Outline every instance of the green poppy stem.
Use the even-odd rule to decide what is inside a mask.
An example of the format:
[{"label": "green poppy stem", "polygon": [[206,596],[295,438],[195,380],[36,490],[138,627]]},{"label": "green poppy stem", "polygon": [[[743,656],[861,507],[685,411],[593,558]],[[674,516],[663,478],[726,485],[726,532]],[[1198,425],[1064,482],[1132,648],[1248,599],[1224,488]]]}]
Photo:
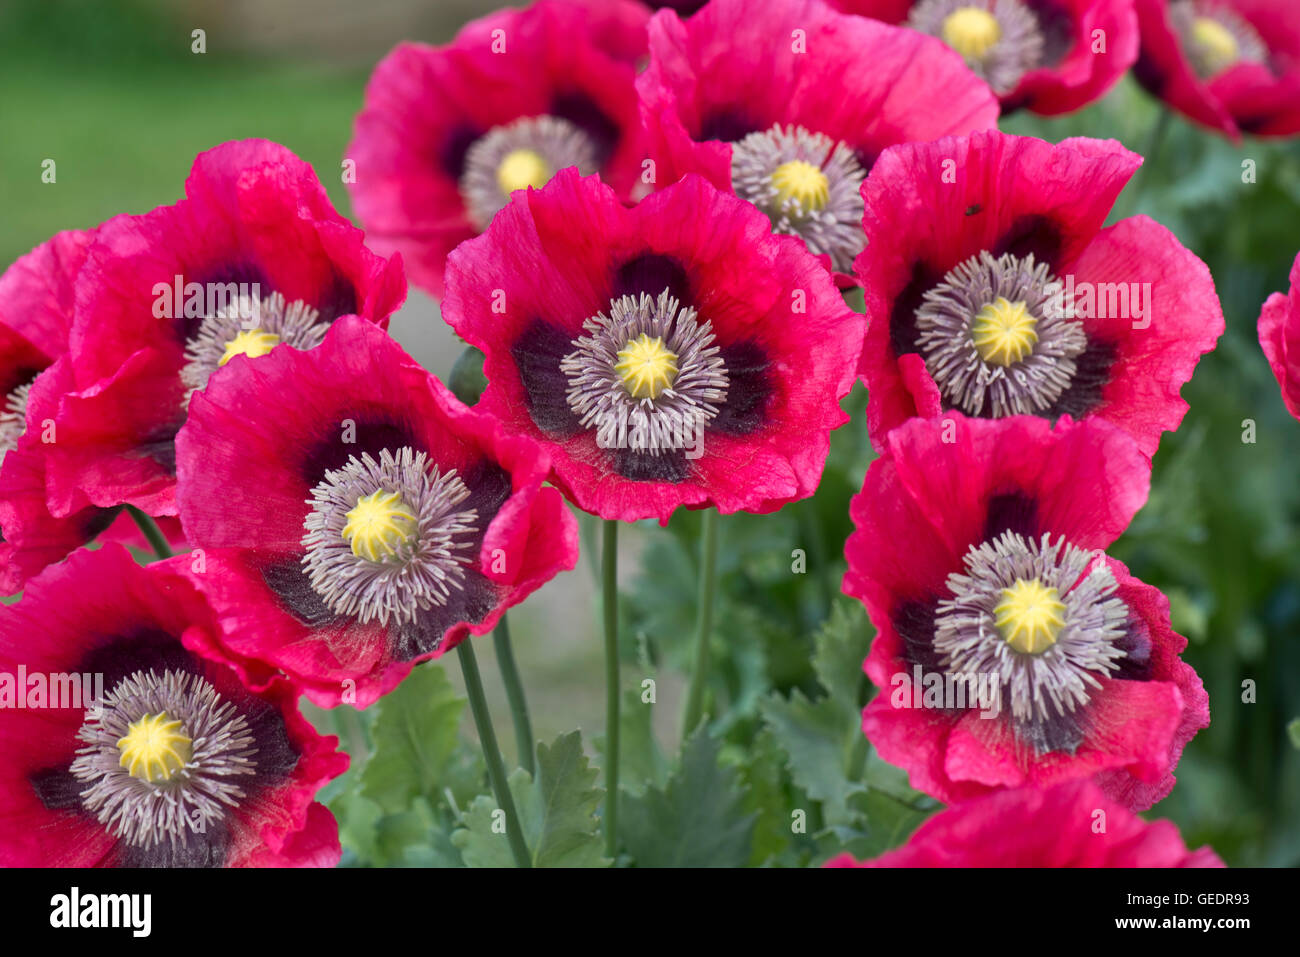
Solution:
[{"label": "green poppy stem", "polygon": [[1129,195],[1125,198],[1127,214],[1132,215],[1137,212],[1150,180],[1156,172],[1158,158],[1171,125],[1173,115],[1171,110],[1161,105],[1156,123],[1153,127],[1145,147],[1143,166],[1129,190]]},{"label": "green poppy stem", "polygon": [[693,732],[703,717],[705,692],[707,687],[710,662],[710,645],[714,607],[718,545],[717,512],[713,509],[707,509],[702,514],[700,583],[698,595],[694,661],[683,717],[682,737]]},{"label": "green poppy stem", "polygon": [[173,552],[165,536],[152,518],[135,506],[127,505],[126,510],[140,530],[158,559],[165,559],[173,557]]},{"label": "green poppy stem", "polygon": [[620,737],[620,685],[618,629],[617,554],[618,522],[607,519],[604,523],[601,555],[607,701],[606,706],[605,780],[606,794],[604,819],[606,854],[610,859],[616,859],[618,850],[617,825],[618,817]]},{"label": "green poppy stem", "polygon": [[524,690],[513,652],[507,615],[503,613],[493,633],[496,655],[510,705],[520,766],[531,776],[535,776],[534,739]]},{"label": "green poppy stem", "polygon": [[520,824],[492,723],[471,638],[467,637],[456,647],[464,675],[466,689],[485,759],[492,788],[498,803],[505,816],[507,836],[516,866],[522,868],[531,868],[531,858]]}]

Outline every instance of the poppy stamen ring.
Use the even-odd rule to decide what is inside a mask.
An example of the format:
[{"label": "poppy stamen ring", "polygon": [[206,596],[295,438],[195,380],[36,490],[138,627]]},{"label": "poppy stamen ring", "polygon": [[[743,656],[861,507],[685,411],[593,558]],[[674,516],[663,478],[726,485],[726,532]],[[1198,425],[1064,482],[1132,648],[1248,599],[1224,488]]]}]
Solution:
[{"label": "poppy stamen ring", "polygon": [[77,735],[82,744],[69,770],[81,787],[81,805],[114,835],[132,845],[147,848],[165,843],[176,849],[220,823],[231,809],[239,807],[247,797],[246,786],[257,773],[258,747],[246,715],[200,675],[180,670],[141,670],[121,680],[88,715]]},{"label": "poppy stamen ring", "polygon": [[6,452],[16,448],[19,440],[26,432],[26,411],[32,382],[26,382],[16,388],[5,397],[3,404],[0,404],[0,462],[2,462]]},{"label": "poppy stamen ring", "polygon": [[1065,302],[1065,285],[1054,278],[1045,263],[1036,263],[1032,254],[1022,258],[1009,253],[997,258],[985,251],[958,265],[924,295],[915,315],[918,351],[946,406],[970,415],[1000,417],[1015,414],[1047,414],[1076,378],[1078,357],[1084,352],[1088,341],[1081,322],[1071,318],[1074,304]]},{"label": "poppy stamen ring", "polygon": [[860,190],[866,171],[851,147],[845,143],[801,126],[777,124],[765,131],[753,132],[732,145],[731,175],[733,192],[761,210],[771,221],[774,232],[799,236],[814,254],[830,256],[832,269],[848,273],[856,256],[865,248],[865,237],[861,225],[864,208]]},{"label": "poppy stamen ring", "polygon": [[458,185],[468,218],[480,230],[486,229],[496,214],[509,202],[511,194],[521,189],[542,187],[559,170],[575,166],[582,175],[594,174],[599,166],[599,148],[593,137],[572,122],[556,116],[543,115],[523,118],[494,127],[473,142],[467,151]]},{"label": "poppy stamen ring", "polygon": [[568,379],[567,403],[584,429],[595,429],[598,446],[658,454],[690,447],[725,402],[729,383],[725,362],[708,321],[700,322],[694,309],[683,307],[667,288],[656,299],[647,294],[621,297],[611,302],[608,310],[588,319],[582,328],[586,334],[572,341],[573,350],[559,364]]},{"label": "poppy stamen ring", "polygon": [[453,590],[461,590],[475,556],[470,552],[479,522],[477,509],[463,507],[471,492],[454,469],[443,472],[425,454],[404,446],[395,452],[384,448],[376,459],[367,452],[351,457],[342,468],[326,472],[306,502],[311,507],[304,521],[302,565],[312,588],[332,611],[366,622],[410,622],[423,611],[448,604]]},{"label": "poppy stamen ring", "polygon": [[1122,645],[1129,619],[1128,607],[1116,594],[1119,585],[1107,564],[1061,538],[1054,542],[1046,533],[1038,541],[1010,531],[971,547],[963,560],[963,571],[951,574],[945,583],[950,596],[936,605],[934,650],[947,674],[969,676],[994,675],[1001,690],[1001,700],[1011,702],[1012,717],[1035,739],[1034,728],[1083,709],[1102,679],[1116,670],[1127,654]]}]

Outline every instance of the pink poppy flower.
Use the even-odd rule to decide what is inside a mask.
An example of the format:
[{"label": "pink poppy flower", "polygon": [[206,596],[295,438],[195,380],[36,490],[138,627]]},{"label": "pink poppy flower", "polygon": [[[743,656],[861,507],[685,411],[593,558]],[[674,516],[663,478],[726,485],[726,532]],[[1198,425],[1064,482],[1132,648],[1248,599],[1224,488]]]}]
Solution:
[{"label": "pink poppy flower", "polygon": [[1290,273],[1291,288],[1288,293],[1273,293],[1264,304],[1258,322],[1258,335],[1261,346],[1280,387],[1284,403],[1293,416],[1300,420],[1300,256],[1298,256]]},{"label": "pink poppy flower", "polygon": [[926,821],[904,846],[859,864],[847,853],[826,862],[828,867],[1071,868],[1218,868],[1226,866],[1210,847],[1188,850],[1175,824],[1166,820],[1147,822],[1108,797],[1089,781],[1072,781],[1045,788],[1023,788],[992,793],[947,809]]},{"label": "pink poppy flower", "polygon": [[1179,395],[1202,354],[1212,350],[1225,325],[1209,269],[1162,225],[1138,215],[1101,228],[1115,200],[1141,159],[1112,140],[1068,139],[1057,145],[991,131],[886,150],[864,185],[868,248],[854,263],[863,287],[869,323],[860,371],[871,395],[868,418],[872,441],[879,445],[885,433],[913,416],[932,417],[949,408],[985,418],[1017,414],[1105,418],[1130,433],[1147,456],[1155,453],[1162,432],[1176,428],[1188,407]]},{"label": "pink poppy flower", "polygon": [[336,738],[321,738],[296,709],[297,691],[283,678],[268,678],[261,692],[248,692],[232,670],[201,653],[216,623],[200,595],[165,564],[142,568],[118,545],[80,553],[33,579],[19,603],[0,609],[0,744],[0,866],[18,866],[334,866],[341,856],[337,827],[329,810],[312,799],[321,786],[347,769],[348,757],[335,751]]},{"label": "pink poppy flower", "polygon": [[913,786],[949,803],[994,790],[1094,776],[1110,797],[1136,810],[1148,807],[1172,789],[1174,768],[1187,741],[1209,723],[1208,698],[1195,671],[1178,658],[1187,641],[1171,629],[1168,600],[1102,551],[1123,531],[1148,494],[1150,466],[1126,434],[1102,421],[1050,423],[1029,415],[989,421],[949,413],[943,419],[913,421],[890,433],[850,510],[856,529],[846,544],[845,592],[863,601],[878,632],[864,670],[881,691],[864,710],[863,728],[883,759],[907,769]]},{"label": "pink poppy flower", "polygon": [[30,415],[53,421],[57,440],[41,445],[49,509],[60,518],[90,507],[130,503],[153,515],[175,515],[174,435],[184,421],[189,395],[235,355],[261,356],[279,341],[304,350],[315,345],[338,316],[355,313],[382,324],[402,302],[405,290],[400,262],[381,259],[364,248],[362,234],[335,211],[310,167],[281,146],[258,139],[224,144],[197,156],[182,201],[142,215],[117,217],[100,226],[78,279],[69,353],[44,373],[29,397]]},{"label": "pink poppy flower", "polygon": [[845,12],[907,26],[939,38],[962,54],[968,65],[995,90],[1004,112],[1021,108],[1048,115],[1072,112],[1104,96],[1136,60],[1139,48],[1139,34],[1132,0],[831,0],[832,5]]},{"label": "pink poppy flower", "polygon": [[44,468],[37,454],[17,452],[20,444],[37,440],[35,436],[27,438],[29,393],[37,377],[67,351],[73,309],[74,285],[94,231],[63,231],[16,261],[0,278],[0,594],[18,591],[26,578],[97,535],[113,516],[93,507],[63,518],[52,517],[45,503]]},{"label": "pink poppy flower", "polygon": [[210,598],[222,621],[213,651],[251,675],[259,661],[285,671],[322,707],[345,701],[362,708],[398,684],[416,662],[440,656],[469,635],[490,632],[502,613],[577,560],[577,524],[554,489],[542,488],[550,463],[537,443],[508,435],[496,420],[464,406],[378,328],[356,317],[345,317],[308,353],[278,347],[262,360],[237,359],[191,402],[190,419],[177,438],[181,517],[187,536],[203,553],[203,563],[190,577]]},{"label": "pink poppy flower", "polygon": [[461,246],[449,259],[443,315],[464,339],[484,351],[488,385],[478,405],[517,432],[542,440],[553,454],[553,480],[578,507],[606,519],[656,518],[664,522],[679,505],[765,512],[814,493],[828,452],[830,431],[847,420],[838,403],[851,387],[853,357],[863,336],[862,317],[848,309],[816,258],[792,237],[772,235],[767,219],[753,207],[693,176],[628,208],[600,180],[566,169],[541,191],[518,192],[484,235]]},{"label": "pink poppy flower", "polygon": [[1135,0],[1141,35],[1141,52],[1134,75],[1152,94],[1195,121],[1239,141],[1242,132],[1262,136],[1288,136],[1300,132],[1300,29],[1293,0]]},{"label": "pink poppy flower", "polygon": [[347,155],[355,165],[355,181],[349,185],[356,211],[378,251],[401,251],[413,283],[440,298],[446,257],[458,244],[482,232],[515,189],[542,186],[557,171],[574,165],[584,173],[599,172],[626,200],[639,188],[643,155],[634,82],[637,61],[645,57],[647,9],[629,0],[540,0],[523,10],[502,10],[467,24],[450,44],[440,47],[404,42],[378,64],[370,80]]},{"label": "pink poppy flower", "polygon": [[649,156],[656,162],[655,182],[667,187],[689,173],[700,173],[719,189],[732,190],[764,211],[777,231],[797,235],[845,281],[855,255],[863,249],[861,181],[888,145],[993,127],[999,108],[989,88],[964,65],[960,56],[935,39],[862,18],[838,14],[818,0],[756,5],[745,0],[714,0],[686,21],[664,10],[650,20],[650,65],[637,81]]}]

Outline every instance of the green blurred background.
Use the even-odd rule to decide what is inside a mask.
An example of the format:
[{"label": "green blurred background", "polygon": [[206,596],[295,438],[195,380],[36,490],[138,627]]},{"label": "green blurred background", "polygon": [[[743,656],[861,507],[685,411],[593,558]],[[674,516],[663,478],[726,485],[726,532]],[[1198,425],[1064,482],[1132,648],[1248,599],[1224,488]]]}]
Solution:
[{"label": "green blurred background", "polygon": [[[1191,640],[1187,655],[1210,691],[1212,724],[1186,749],[1174,793],[1148,814],[1176,820],[1190,846],[1211,843],[1230,864],[1300,864],[1300,732],[1287,730],[1300,709],[1300,424],[1287,415],[1256,340],[1255,323],[1266,295],[1286,288],[1289,268],[1300,246],[1300,143],[1230,143],[1173,118],[1155,148],[1160,109],[1127,78],[1106,100],[1074,116],[1051,120],[1024,115],[1008,117],[1002,128],[1055,141],[1074,134],[1117,138],[1149,159],[1118,203],[1117,216],[1141,211],[1161,221],[1211,266],[1227,318],[1227,333],[1183,393],[1192,408],[1178,433],[1166,436],[1156,458],[1152,498],[1113,551],[1141,577],[1170,595],[1175,627]],[[278,140],[312,163],[341,212],[351,213],[339,168],[369,69],[402,38],[441,42],[492,5],[468,0],[173,0],[2,0],[0,12],[0,264],[6,264],[60,229],[88,227],[119,213],[138,213],[179,198],[194,154],[227,139],[257,136]],[[859,486],[871,454],[862,437],[864,397],[859,391],[845,403],[856,419],[837,434],[826,480],[815,498],[768,517],[729,516],[723,523],[720,613],[714,637],[715,729],[742,767],[771,716],[763,701],[798,689],[815,698],[820,688],[809,659],[814,633],[836,603],[849,496]],[[665,752],[676,750],[675,719],[694,614],[697,517],[679,516],[666,531],[644,523],[623,534],[625,687],[652,673],[660,684],[653,725]],[[544,588],[511,618],[538,738],[579,727],[598,737],[603,725],[603,679],[589,548],[577,569]],[[392,332],[427,367],[444,378],[460,350],[429,299],[414,289]],[[509,718],[488,640],[477,643],[507,757],[514,754]],[[312,713],[324,728],[338,728],[358,754],[366,749],[371,715]],[[808,575],[791,575],[789,555],[798,546],[809,552]],[[57,183],[41,183],[41,163],[49,157],[57,162]],[[191,54],[193,29],[206,30],[206,54]],[[1252,162],[1256,181],[1244,182],[1243,161]],[[750,768],[751,800],[762,789]],[[789,820],[785,805],[767,811]]]}]

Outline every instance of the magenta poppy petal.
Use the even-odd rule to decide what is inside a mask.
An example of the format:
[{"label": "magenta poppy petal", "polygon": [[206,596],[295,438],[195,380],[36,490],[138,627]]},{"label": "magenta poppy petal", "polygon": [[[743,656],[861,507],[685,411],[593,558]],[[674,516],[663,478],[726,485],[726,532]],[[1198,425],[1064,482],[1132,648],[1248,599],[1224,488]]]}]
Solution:
[{"label": "magenta poppy petal", "polygon": [[[354,316],[337,321],[320,346],[305,352],[280,346],[259,359],[236,358],[191,405],[190,419],[177,438],[180,512],[186,535],[203,561],[182,571],[218,609],[222,625],[209,651],[248,673],[260,662],[287,673],[316,703],[329,707],[342,701],[364,707],[397,685],[417,662],[446,653],[468,635],[491,631],[502,614],[560,571],[574,567],[577,556],[577,525],[554,490],[540,487],[550,471],[549,460],[535,442],[509,432],[497,420],[462,405],[382,331]],[[456,586],[409,617],[386,605],[384,613],[338,603],[351,585],[332,598],[313,585],[304,565],[314,489],[364,455],[377,462],[406,448],[445,475],[456,473],[475,515],[460,539],[463,550],[427,574],[454,575]]]},{"label": "magenta poppy petal", "polygon": [[861,864],[845,853],[826,863],[830,867],[944,867],[961,868],[1006,867],[1224,867],[1223,863],[1209,847],[1189,851],[1173,823],[1163,820],[1147,822],[1103,794],[1094,783],[1075,780],[1043,788],[1025,788],[992,793],[945,810],[925,822],[904,846]]},{"label": "magenta poppy petal", "polygon": [[1279,385],[1284,404],[1294,417],[1300,420],[1300,256],[1297,256],[1290,273],[1291,288],[1287,293],[1273,293],[1264,304],[1258,322],[1258,336],[1261,347]]},{"label": "magenta poppy petal", "polygon": [[[67,350],[74,303],[74,284],[84,262],[87,248],[94,237],[94,230],[60,232],[27,254],[18,258],[0,277],[0,337],[10,332],[24,339],[46,358],[42,368],[50,364]],[[16,354],[16,345],[0,338],[6,344],[2,354],[5,366]],[[0,365],[0,391],[7,392],[8,370]]]},{"label": "magenta poppy petal", "polygon": [[[347,769],[348,757],[335,751],[336,738],[320,738],[296,709],[297,691],[282,678],[267,678],[263,691],[249,692],[231,670],[197,652],[215,626],[211,610],[198,592],[175,576],[169,564],[141,568],[121,546],[109,545],[95,552],[81,551],[29,582],[21,601],[0,611],[0,664],[7,675],[28,674],[27,696],[36,694],[30,676],[48,676],[99,674],[104,685],[104,709],[123,708],[122,721],[143,717],[130,712],[130,696],[114,704],[116,690],[124,680],[163,681],[166,674],[184,673],[209,685],[239,718],[255,746],[239,795],[200,830],[185,825],[174,841],[149,839],[169,826],[159,818],[137,838],[101,821],[95,806],[84,803],[85,767],[79,773],[73,760],[85,747],[77,732],[87,723],[86,702],[51,698],[43,708],[0,708],[0,738],[5,744],[6,761],[0,775],[0,861],[7,866],[194,866],[300,866],[337,864],[337,835],[328,835],[329,819],[312,810],[318,788]],[[204,760],[196,748],[188,775],[202,775]]]},{"label": "magenta poppy petal", "polygon": [[1300,29],[1295,25],[1293,6],[1286,0],[1227,0],[1206,9],[1211,20],[1218,8],[1253,34],[1251,43],[1259,47],[1258,54],[1234,41],[1236,60],[1206,75],[1199,74],[1165,0],[1135,0],[1142,42],[1135,75],[1151,93],[1191,119],[1240,142],[1242,132],[1263,136],[1288,136],[1300,132],[1300,106],[1296,106],[1300,83]]},{"label": "magenta poppy petal", "polygon": [[[1023,108],[1049,115],[1074,111],[1103,96],[1136,61],[1140,44],[1133,0],[1021,0],[1050,41],[1044,45],[1043,59],[1000,97],[1004,111]],[[906,24],[916,0],[830,0],[830,5],[843,12],[860,15],[892,24]]]},{"label": "magenta poppy petal", "polygon": [[374,70],[346,157],[356,164],[356,178],[348,184],[358,213],[377,251],[402,253],[414,283],[440,298],[446,257],[457,245],[480,232],[468,209],[460,184],[470,146],[485,135],[521,119],[552,115],[575,125],[595,143],[599,172],[627,199],[640,187],[642,152],[634,86],[635,61],[645,54],[647,10],[630,0],[542,0],[525,10],[502,10],[466,24],[451,43],[440,47],[401,43]]},{"label": "magenta poppy petal", "polygon": [[[818,0],[805,0],[757,9],[741,0],[715,0],[684,22],[670,11],[658,12],[650,23],[650,64],[637,81],[648,153],[655,164],[655,180],[660,189],[696,172],[721,190],[732,190],[734,145],[749,134],[764,133],[778,124],[846,146],[861,176],[888,146],[988,128],[996,123],[999,108],[989,88],[968,69],[959,56],[936,39],[862,18],[837,14]],[[851,285],[847,263],[858,246],[835,251],[838,282]],[[750,82],[754,70],[763,71],[763,84]],[[833,250],[813,247],[820,256]]]},{"label": "magenta poppy petal", "polygon": [[[1187,407],[1178,394],[1203,354],[1212,349],[1225,326],[1209,269],[1162,227],[1141,216],[1101,229],[1116,198],[1141,160],[1115,142],[1070,138],[1056,145],[992,131],[886,150],[862,187],[868,248],[855,260],[869,319],[860,370],[871,396],[867,419],[873,443],[880,445],[889,431],[912,417],[929,418],[950,407],[989,417],[1000,408],[964,390],[945,369],[942,350],[960,348],[940,333],[937,340],[924,338],[922,323],[928,295],[961,286],[963,270],[997,267],[1028,276],[1031,268],[1047,271],[1041,289],[1055,283],[1062,303],[1069,302],[1077,344],[1068,361],[1046,358],[1063,376],[1053,392],[1038,394],[1022,385],[1008,388],[1026,402],[1021,408],[1052,420],[1065,416],[1105,418],[1129,432],[1148,456],[1154,454],[1162,433],[1177,427]],[[1013,365],[1007,383],[1023,374]]]},{"label": "magenta poppy petal", "polygon": [[[751,206],[693,176],[626,209],[598,179],[562,170],[544,189],[518,192],[484,235],[462,245],[449,259],[444,316],[464,339],[486,352],[484,371],[490,383],[478,405],[512,430],[543,442],[553,454],[553,481],[579,507],[604,517],[627,520],[654,517],[664,521],[678,505],[762,512],[813,493],[826,457],[829,431],[846,420],[837,402],[851,388],[854,344],[862,334],[862,317],[849,310],[817,260],[795,238],[771,235],[767,219]],[[601,446],[597,428],[583,426],[565,397],[568,386],[561,362],[578,344],[586,323],[626,295],[655,297],[667,292],[711,324],[712,335],[732,378],[716,416],[703,425],[701,455],[689,457],[674,448],[652,459]]]},{"label": "magenta poppy petal", "polygon": [[1083,320],[1091,341],[1111,344],[1116,358],[1093,414],[1105,417],[1132,435],[1147,456],[1155,454],[1162,432],[1176,430],[1188,407],[1179,390],[1190,379],[1201,356],[1213,350],[1226,327],[1212,276],[1206,264],[1179,243],[1169,230],[1145,216],[1134,216],[1101,231],[1068,270],[1078,283],[1088,283],[1098,291],[1118,286],[1145,300],[1145,316],[1123,315]]},{"label": "magenta poppy petal", "polygon": [[112,512],[91,507],[60,518],[51,515],[47,505],[44,465],[39,454],[28,448],[7,452],[0,476],[0,524],[4,537],[0,545],[0,594],[13,594],[21,590],[26,580],[96,537],[112,519]]},{"label": "magenta poppy petal", "polygon": [[[1167,793],[1184,746],[1208,721],[1208,702],[1199,678],[1179,657],[1187,642],[1170,628],[1168,601],[1113,560],[1097,561],[1146,500],[1150,463],[1127,433],[1101,420],[1047,422],[1027,415],[989,421],[948,413],[939,419],[912,421],[892,431],[849,510],[856,528],[846,544],[845,592],[862,600],[877,631],[863,669],[881,690],[863,713],[863,729],[883,758],[906,769],[913,786],[948,802],[968,799],[992,789],[1038,786],[1075,778],[1095,778],[1114,799],[1141,810]],[[1062,640],[1104,642],[1110,664],[1081,666],[1091,675],[1069,711],[1030,707],[1010,683],[1013,672],[996,669],[1002,641],[1000,610],[973,589],[983,575],[1006,576],[1018,570],[995,587],[1012,596],[1024,581],[1055,582],[1060,594],[1088,595],[1086,581],[1108,582],[1093,598],[1075,598],[1078,620],[1062,618]],[[995,702],[926,698],[954,676],[966,675],[953,634],[981,653],[985,668],[969,675],[998,683]],[[1018,658],[1014,668],[1031,668],[1059,683],[1075,679],[1060,655],[1041,664]],[[1054,579],[1057,559],[1031,559],[1067,547],[1076,551],[1074,570]],[[1106,595],[1112,627],[1103,634],[1088,616]]]},{"label": "magenta poppy petal", "polygon": [[87,248],[78,279],[66,367],[57,389],[47,380],[42,403],[59,436],[47,452],[46,477],[52,511],[62,515],[90,505],[134,504],[154,515],[175,514],[174,436],[185,418],[187,395],[222,370],[221,340],[230,349],[237,339],[228,329],[195,371],[191,357],[205,327],[242,292],[274,312],[278,296],[284,314],[265,321],[286,322],[299,309],[307,318],[294,327],[272,326],[292,344],[310,348],[338,316],[356,314],[383,326],[405,297],[401,261],[380,259],[363,246],[362,235],[334,210],[311,168],[284,147],[261,139],[226,143],[198,156],[186,185],[186,199],[139,216],[119,216],[100,226]]}]

